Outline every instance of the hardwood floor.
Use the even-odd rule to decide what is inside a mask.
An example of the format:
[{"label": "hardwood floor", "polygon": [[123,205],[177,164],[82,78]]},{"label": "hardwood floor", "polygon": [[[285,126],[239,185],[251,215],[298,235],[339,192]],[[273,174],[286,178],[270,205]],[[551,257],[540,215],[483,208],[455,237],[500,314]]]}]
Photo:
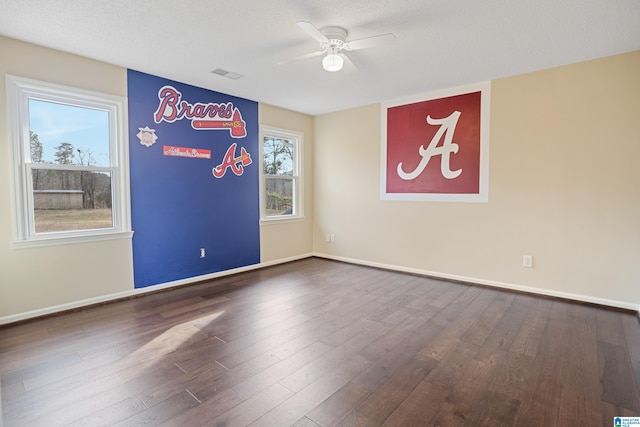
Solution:
[{"label": "hardwood floor", "polygon": [[612,426],[614,416],[640,416],[640,324],[634,314],[578,304],[312,258],[278,266],[0,329],[0,372],[5,426],[247,426]]}]

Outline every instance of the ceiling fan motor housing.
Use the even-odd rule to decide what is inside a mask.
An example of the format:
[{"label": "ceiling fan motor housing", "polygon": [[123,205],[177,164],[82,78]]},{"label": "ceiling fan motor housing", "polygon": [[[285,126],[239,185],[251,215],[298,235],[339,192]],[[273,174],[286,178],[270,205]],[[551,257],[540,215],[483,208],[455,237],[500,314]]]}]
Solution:
[{"label": "ceiling fan motor housing", "polygon": [[333,26],[321,28],[322,35],[323,33],[329,41],[325,43],[326,47],[335,47],[339,50],[341,50],[345,44],[345,42],[347,35],[347,30],[341,27]]}]

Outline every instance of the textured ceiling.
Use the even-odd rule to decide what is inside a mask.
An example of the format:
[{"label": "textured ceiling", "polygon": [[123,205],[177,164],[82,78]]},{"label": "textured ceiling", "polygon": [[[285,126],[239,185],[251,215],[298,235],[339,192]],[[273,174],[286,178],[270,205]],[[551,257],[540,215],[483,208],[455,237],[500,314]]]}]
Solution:
[{"label": "textured ceiling", "polygon": [[[640,49],[640,0],[531,0],[526,2],[509,0],[325,0],[321,1],[301,0],[228,1],[208,0],[0,0],[0,34],[26,41],[241,97],[315,115],[460,85],[494,79]],[[398,36],[395,45],[350,52],[350,57],[359,69],[355,70],[348,64],[342,72],[328,73],[321,68],[321,56],[280,65],[278,63],[318,49],[319,44],[295,24],[303,19],[321,27],[336,25],[347,29],[352,40],[390,32]],[[218,67],[243,75],[239,80],[232,80],[210,73]]]}]

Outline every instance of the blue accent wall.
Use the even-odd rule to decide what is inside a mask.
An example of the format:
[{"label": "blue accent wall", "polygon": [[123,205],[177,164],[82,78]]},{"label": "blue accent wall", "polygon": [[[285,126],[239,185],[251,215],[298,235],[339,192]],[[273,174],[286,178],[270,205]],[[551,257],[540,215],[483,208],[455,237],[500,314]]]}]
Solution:
[{"label": "blue accent wall", "polygon": [[[258,103],[251,101],[188,85],[128,69],[128,105],[132,227],[134,232],[133,243],[134,281],[137,288],[193,277],[259,263],[260,259],[259,224],[259,196]],[[200,248],[205,248],[205,258],[200,257]],[[180,94],[180,102],[174,102],[176,93]]]}]

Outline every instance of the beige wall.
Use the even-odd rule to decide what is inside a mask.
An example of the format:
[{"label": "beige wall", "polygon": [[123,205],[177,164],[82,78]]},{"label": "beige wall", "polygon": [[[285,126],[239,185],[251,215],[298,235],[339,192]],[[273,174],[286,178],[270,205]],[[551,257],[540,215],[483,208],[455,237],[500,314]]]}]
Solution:
[{"label": "beige wall", "polygon": [[12,208],[5,85],[5,74],[35,79],[126,97],[126,69],[80,57],[20,42],[0,36],[0,130],[0,222],[0,318],[7,316],[104,296],[133,289],[132,256],[131,241],[127,239],[17,250],[12,249]]},{"label": "beige wall", "polygon": [[[379,200],[380,134],[380,105],[374,105],[315,117],[315,169],[316,178],[314,205],[314,251],[328,256],[433,273],[441,276],[468,279],[484,283],[530,290],[638,309],[640,302],[640,188],[640,51],[628,54],[492,81],[489,195],[489,203],[440,203],[383,201]],[[534,255],[534,269],[522,268],[523,254]],[[325,233],[335,233],[335,243],[325,243]]]},{"label": "beige wall", "polygon": [[299,132],[303,134],[303,153],[304,157],[303,178],[303,206],[304,219],[284,222],[265,222],[260,226],[261,256],[261,262],[264,263],[304,256],[311,253],[313,249],[312,231],[313,211],[313,150],[314,146],[313,123],[313,117],[303,114],[263,104],[259,104],[259,118],[261,126],[265,126]]}]

